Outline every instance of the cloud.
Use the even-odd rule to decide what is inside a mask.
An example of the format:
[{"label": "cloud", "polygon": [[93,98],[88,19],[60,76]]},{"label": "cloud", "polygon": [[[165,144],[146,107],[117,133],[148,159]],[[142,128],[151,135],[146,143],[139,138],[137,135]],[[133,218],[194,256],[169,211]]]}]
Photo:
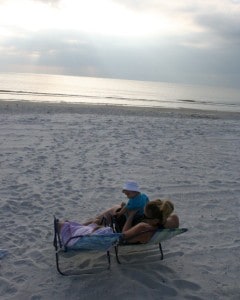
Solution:
[{"label": "cloud", "polygon": [[52,31],[44,31],[16,38],[10,38],[3,43],[0,58],[0,65],[4,68],[4,61],[11,62],[13,70],[15,66],[30,65],[37,70],[44,72],[61,70],[64,74],[88,76],[93,76],[119,78],[125,78],[141,80],[202,83],[232,85],[239,85],[239,75],[240,63],[238,59],[239,52],[235,48],[231,49],[224,48],[216,52],[215,49],[187,47],[178,43],[174,40],[154,41],[144,44],[140,41],[107,37],[103,38],[98,36],[83,34],[76,31]]},{"label": "cloud", "polygon": [[46,3],[47,4],[55,5],[59,3],[60,2],[62,1],[60,0],[33,0],[33,1]]},{"label": "cloud", "polygon": [[[188,48],[176,44],[172,41],[171,43],[157,43],[157,41],[143,45],[139,42],[124,39],[100,38],[96,36],[90,36],[74,31],[60,32],[44,32],[32,34],[18,40],[9,39],[4,45],[6,54],[1,56],[0,60],[10,60],[16,65],[24,64],[25,65],[29,64],[37,67],[46,66],[51,70],[58,68],[66,74],[77,75],[94,76],[118,78],[125,78],[142,80],[202,83],[215,83],[229,85],[237,84],[237,80],[234,81],[232,77],[240,68],[240,62],[235,60],[238,56],[238,51],[229,49],[226,56],[226,49],[216,52],[208,49]],[[224,75],[228,77],[224,80]]]},{"label": "cloud", "polygon": [[6,61],[13,66],[16,65],[18,66],[22,65],[31,64],[37,66],[53,67],[57,68],[57,65],[62,70],[69,74],[89,75],[93,76],[93,74],[84,74],[82,70],[89,70],[98,69],[100,65],[95,45],[91,42],[87,36],[74,32],[64,31],[57,31],[46,31],[34,33],[19,37],[10,37],[3,42],[0,49],[0,65],[3,67]]},{"label": "cloud", "polygon": [[229,15],[229,14],[225,13],[216,13],[210,14],[208,13],[200,15],[196,17],[196,22],[206,29],[208,32],[217,37],[221,37],[221,39],[227,42],[235,43],[235,42],[239,44],[240,40],[240,20],[239,16],[240,14],[240,10],[239,10]]},{"label": "cloud", "polygon": [[[4,30],[10,34],[1,35],[0,54],[0,71],[10,71],[33,70],[44,73],[53,72],[64,74],[132,79],[143,80],[215,84],[233,86],[239,86],[240,71],[240,64],[239,55],[240,51],[239,34],[240,22],[238,17],[240,12],[239,3],[225,0],[220,1],[210,0],[206,3],[199,1],[163,1],[159,0],[137,1],[120,0],[115,2],[135,12],[153,13],[154,18],[167,22],[160,24],[153,35],[106,35],[95,32],[83,32],[82,27],[76,27],[75,31],[69,27],[39,29],[33,31],[28,26],[20,27],[9,24],[4,26]],[[57,1],[31,0],[36,2],[54,5],[60,4],[61,0]],[[164,24],[171,30],[164,32]],[[63,23],[67,25],[66,19]]]}]

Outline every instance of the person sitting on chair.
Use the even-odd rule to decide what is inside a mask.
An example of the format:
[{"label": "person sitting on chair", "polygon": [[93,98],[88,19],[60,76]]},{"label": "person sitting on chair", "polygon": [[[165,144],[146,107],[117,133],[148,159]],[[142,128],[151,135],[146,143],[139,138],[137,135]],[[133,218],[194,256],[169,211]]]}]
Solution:
[{"label": "person sitting on chair", "polygon": [[149,201],[148,196],[140,192],[140,189],[138,183],[134,181],[127,181],[123,187],[122,192],[127,196],[128,200],[126,205],[123,201],[121,205],[116,205],[102,213],[95,218],[89,221],[84,223],[85,225],[89,224],[93,222],[100,225],[103,221],[104,218],[107,224],[111,224],[113,218],[115,219],[118,227],[118,231],[121,232],[129,213],[134,210],[133,225],[138,223],[142,219],[144,212],[144,208]]},{"label": "person sitting on chair", "polygon": [[140,192],[140,189],[138,183],[134,181],[129,181],[125,183],[123,187],[122,192],[127,196],[128,200],[127,204],[123,203],[121,205],[121,209],[117,211],[115,215],[117,218],[122,216],[123,215],[127,216],[127,214],[131,211],[135,210],[136,212],[135,217],[139,216],[140,217],[142,216],[144,212],[144,208],[149,201],[148,197],[144,194]]}]

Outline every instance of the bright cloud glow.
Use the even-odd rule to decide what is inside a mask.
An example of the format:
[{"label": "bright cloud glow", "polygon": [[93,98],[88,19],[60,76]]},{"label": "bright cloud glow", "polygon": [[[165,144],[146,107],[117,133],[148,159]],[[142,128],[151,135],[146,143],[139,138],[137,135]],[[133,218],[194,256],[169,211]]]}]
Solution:
[{"label": "bright cloud glow", "polygon": [[159,32],[166,34],[172,31],[181,30],[185,23],[180,24],[163,14],[154,14],[147,12],[130,10],[121,4],[105,0],[100,1],[98,0],[92,0],[84,1],[80,0],[70,1],[66,0],[62,2],[61,7],[60,18],[63,22],[59,22],[58,26],[66,27],[70,29],[78,29],[84,31],[103,34],[129,36],[140,36],[150,34],[155,34]]},{"label": "bright cloud glow", "polygon": [[147,15],[138,15],[133,12],[127,10],[123,7],[117,4],[107,1],[87,0],[89,1],[78,1],[76,0],[70,3],[67,1],[63,1],[61,6],[60,19],[64,20],[63,24],[59,24],[62,28],[75,29],[91,33],[96,33],[108,35],[130,35],[135,34],[139,35],[150,32],[153,27],[155,20],[150,19]]},{"label": "bright cloud glow", "polygon": [[18,1],[10,0],[4,5],[0,11],[0,24],[10,28],[16,28],[30,31],[34,31],[50,29],[69,30],[78,30],[82,32],[103,34],[102,35],[138,36],[155,35],[159,33],[163,35],[180,33],[185,30],[197,30],[197,27],[193,25],[190,20],[185,19],[175,16],[168,16],[163,13],[149,13],[149,11],[136,11],[127,9],[127,7],[113,1],[105,0],[61,0],[58,5],[53,6],[43,2],[38,1],[24,0]]},{"label": "bright cloud glow", "polygon": [[1,7],[0,14],[0,24],[10,29],[21,31],[19,30],[33,31],[42,30],[54,27],[54,21],[57,16],[57,11],[52,7],[43,3],[38,1],[34,2],[29,0],[25,0],[17,1],[11,0],[5,2],[7,3]]}]

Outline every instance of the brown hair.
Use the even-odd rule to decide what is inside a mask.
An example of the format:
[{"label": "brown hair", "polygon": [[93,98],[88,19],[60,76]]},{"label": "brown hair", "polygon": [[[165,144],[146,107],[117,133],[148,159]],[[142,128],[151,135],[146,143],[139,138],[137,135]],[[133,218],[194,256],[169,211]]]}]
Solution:
[{"label": "brown hair", "polygon": [[174,206],[172,202],[170,200],[167,200],[163,201],[163,202],[161,206],[161,208],[163,216],[163,223],[165,223],[167,219],[171,214],[174,210]]},{"label": "brown hair", "polygon": [[170,216],[174,209],[174,205],[173,204],[170,200],[165,200],[158,199],[151,201],[146,205],[145,210],[148,216],[149,217],[154,219],[155,218],[159,220],[159,224],[164,224],[169,216]]},{"label": "brown hair", "polygon": [[161,202],[157,201],[151,201],[149,202],[148,202],[145,208],[145,212],[146,212],[148,217],[154,219],[158,219],[159,221],[159,225],[163,223],[163,216],[162,212],[160,208],[161,208]]}]

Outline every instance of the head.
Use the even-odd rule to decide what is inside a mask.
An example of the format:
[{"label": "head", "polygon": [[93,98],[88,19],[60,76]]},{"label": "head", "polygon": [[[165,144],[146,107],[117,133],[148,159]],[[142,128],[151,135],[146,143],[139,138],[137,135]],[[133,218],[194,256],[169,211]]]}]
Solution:
[{"label": "head", "polygon": [[131,198],[133,198],[140,193],[140,189],[138,183],[134,181],[128,181],[124,184],[122,192],[130,199]]},{"label": "head", "polygon": [[146,219],[148,223],[151,223],[151,225],[155,225],[157,226],[163,224],[163,217],[161,209],[161,200],[159,201],[154,200],[154,201],[149,201],[145,207],[144,211],[145,221]]},{"label": "head", "polygon": [[172,213],[174,211],[174,207],[173,203],[169,200],[166,200],[162,201],[161,209],[163,216],[163,223],[165,223],[167,219]]},{"label": "head", "polygon": [[173,203],[169,200],[165,200],[155,199],[157,200],[150,201],[146,206],[144,211],[146,219],[149,220],[150,220],[157,225],[161,225],[165,223],[168,217],[170,216],[174,209]]}]

